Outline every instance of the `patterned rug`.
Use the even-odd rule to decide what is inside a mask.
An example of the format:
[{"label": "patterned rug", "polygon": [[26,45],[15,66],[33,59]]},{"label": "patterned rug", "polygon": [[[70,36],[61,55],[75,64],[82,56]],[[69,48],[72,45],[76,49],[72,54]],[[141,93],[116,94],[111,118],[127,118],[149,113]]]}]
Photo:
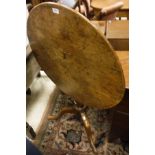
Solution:
[{"label": "patterned rug", "polygon": [[[91,148],[80,116],[73,114],[65,114],[59,120],[55,121],[49,121],[44,135],[43,136],[40,143],[40,149],[44,155],[52,155],[52,150],[56,150],[57,154],[60,155],[93,155],[92,149]],[[128,155],[128,146],[126,146],[122,143],[120,139],[118,139],[113,143],[109,143],[108,140],[108,136],[109,134],[112,121],[112,111],[108,110],[100,110],[93,108],[87,108],[86,111],[86,115],[91,125],[91,128],[94,136],[93,139],[95,143],[95,146],[100,155]],[[72,98],[66,95],[61,93],[57,97],[55,105],[50,114],[54,115],[58,113],[63,107],[70,107],[74,105],[73,100]]]}]

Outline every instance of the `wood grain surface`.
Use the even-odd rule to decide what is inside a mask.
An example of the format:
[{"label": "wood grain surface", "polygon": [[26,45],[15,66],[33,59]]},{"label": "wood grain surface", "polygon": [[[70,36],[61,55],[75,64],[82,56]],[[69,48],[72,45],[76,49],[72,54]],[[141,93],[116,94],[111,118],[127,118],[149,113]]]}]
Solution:
[{"label": "wood grain surface", "polygon": [[129,88],[129,51],[116,51],[116,53],[118,56],[122,66],[125,78],[125,85],[128,90]]},{"label": "wood grain surface", "polygon": [[113,50],[111,46],[102,33],[101,33],[92,25],[88,19],[81,15],[77,12],[71,9],[56,3],[47,2],[38,5],[31,10],[28,20],[27,25],[28,36],[30,44],[35,56],[39,63],[42,68],[55,84],[59,87],[61,91],[71,96],[78,102],[86,105],[92,107],[96,107],[100,109],[106,108],[110,108],[118,104],[121,100],[124,94],[125,88],[125,81],[123,73],[122,67],[116,54]]}]

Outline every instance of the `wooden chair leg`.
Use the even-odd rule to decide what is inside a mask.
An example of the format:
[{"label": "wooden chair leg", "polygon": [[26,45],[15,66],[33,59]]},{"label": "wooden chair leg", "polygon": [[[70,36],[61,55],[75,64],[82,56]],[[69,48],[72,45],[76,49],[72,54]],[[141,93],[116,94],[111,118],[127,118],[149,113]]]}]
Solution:
[{"label": "wooden chair leg", "polygon": [[105,29],[104,34],[106,37],[107,33],[108,25],[108,21],[106,19],[105,24]]}]

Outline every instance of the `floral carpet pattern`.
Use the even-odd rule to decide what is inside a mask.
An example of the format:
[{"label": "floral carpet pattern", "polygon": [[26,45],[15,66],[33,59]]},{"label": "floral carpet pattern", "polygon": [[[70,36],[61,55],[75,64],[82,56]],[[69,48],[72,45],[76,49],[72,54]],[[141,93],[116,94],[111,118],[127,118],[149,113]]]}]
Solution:
[{"label": "floral carpet pattern", "polygon": [[[74,151],[80,152],[76,154],[82,155],[82,153],[88,154],[89,155],[93,155],[93,153],[89,143],[85,129],[82,123],[81,117],[78,115],[66,113],[59,120],[55,121],[49,121],[44,135],[43,136],[40,143],[40,149],[44,155],[49,155],[51,154],[51,150],[63,150],[68,151],[68,155],[74,155]],[[108,134],[109,134],[112,121],[112,112],[109,110],[100,110],[92,108],[87,108],[86,111],[86,115],[91,125],[91,129],[93,133],[94,137],[93,138],[95,146],[100,155],[105,155],[103,154],[110,155],[128,155],[128,151],[124,148],[120,141],[116,143],[111,143],[107,142],[108,138]],[[74,106],[74,103],[72,98],[62,93],[57,97],[55,105],[50,114],[54,115],[58,113],[63,107],[70,107]]]}]

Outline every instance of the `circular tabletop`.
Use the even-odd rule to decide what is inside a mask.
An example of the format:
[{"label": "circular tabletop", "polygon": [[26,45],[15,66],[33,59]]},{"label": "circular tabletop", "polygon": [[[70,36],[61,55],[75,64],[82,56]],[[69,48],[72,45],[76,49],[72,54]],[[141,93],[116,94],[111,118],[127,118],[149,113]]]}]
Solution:
[{"label": "circular tabletop", "polygon": [[125,82],[122,67],[116,54],[109,43],[105,38],[103,34],[96,29],[84,16],[73,10],[62,5],[55,3],[50,2],[46,2],[38,5],[31,10],[27,23],[27,32],[31,48],[38,62],[42,68],[46,73],[51,80],[58,86],[60,90],[74,98],[76,102],[92,107],[103,109],[110,108],[118,104],[121,100],[124,94],[125,88]]}]

